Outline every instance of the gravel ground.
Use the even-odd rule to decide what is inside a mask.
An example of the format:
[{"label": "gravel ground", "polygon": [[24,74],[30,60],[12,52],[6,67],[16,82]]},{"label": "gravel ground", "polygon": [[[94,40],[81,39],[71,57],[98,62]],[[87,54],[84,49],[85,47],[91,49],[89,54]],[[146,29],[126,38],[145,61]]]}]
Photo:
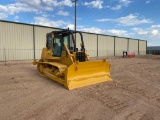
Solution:
[{"label": "gravel ground", "polygon": [[0,120],[159,120],[160,118],[160,56],[142,56],[144,57],[128,58],[109,58],[108,60],[111,64],[111,73],[113,81],[111,82],[106,82],[77,89],[70,91],[66,89],[61,85],[47,78],[42,76],[37,73],[36,66],[33,66],[30,61],[16,61],[11,63],[7,63],[8,66],[0,65]]}]

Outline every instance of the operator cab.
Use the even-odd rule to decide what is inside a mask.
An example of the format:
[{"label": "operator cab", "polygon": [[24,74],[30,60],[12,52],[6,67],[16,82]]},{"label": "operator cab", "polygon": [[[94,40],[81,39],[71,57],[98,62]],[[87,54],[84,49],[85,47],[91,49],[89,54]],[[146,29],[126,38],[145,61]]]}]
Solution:
[{"label": "operator cab", "polygon": [[[57,57],[61,57],[61,55],[63,50],[64,52],[65,48],[63,44],[63,42],[65,42],[71,54],[73,54],[73,52],[76,52],[76,59],[80,61],[85,61],[85,52],[83,38],[81,33],[79,33],[81,37],[82,46],[81,47],[81,51],[78,51],[78,48],[76,48],[76,42],[74,38],[74,35],[73,34],[77,33],[69,30],[66,31],[52,31],[52,32],[47,34],[47,39],[46,43],[47,41],[46,45],[47,49],[52,49],[53,55],[51,55]],[[70,39],[71,37],[71,41]]]},{"label": "operator cab", "polygon": [[46,45],[47,49],[52,49],[53,55],[54,56],[60,57],[62,52],[62,50],[64,50],[65,49],[63,43],[64,41],[68,47],[69,49],[70,45],[69,36],[67,35],[58,34],[54,33],[56,34],[52,33],[48,33],[47,36],[47,41]]}]

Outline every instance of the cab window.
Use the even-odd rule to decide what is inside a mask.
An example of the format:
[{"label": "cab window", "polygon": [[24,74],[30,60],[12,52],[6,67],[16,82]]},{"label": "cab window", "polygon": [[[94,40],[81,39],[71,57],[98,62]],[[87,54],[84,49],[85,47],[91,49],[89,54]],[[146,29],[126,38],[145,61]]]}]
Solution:
[{"label": "cab window", "polygon": [[[63,43],[64,41],[69,49],[69,41],[68,36],[64,36],[63,39]],[[63,45],[63,51],[65,49]]]},{"label": "cab window", "polygon": [[51,35],[47,35],[47,40],[46,47],[49,49],[51,49],[52,41],[52,36]]},{"label": "cab window", "polygon": [[53,49],[53,55],[56,56],[60,57],[61,55],[62,50],[61,49],[61,43],[60,36],[58,35],[53,36],[56,38],[54,38]]}]

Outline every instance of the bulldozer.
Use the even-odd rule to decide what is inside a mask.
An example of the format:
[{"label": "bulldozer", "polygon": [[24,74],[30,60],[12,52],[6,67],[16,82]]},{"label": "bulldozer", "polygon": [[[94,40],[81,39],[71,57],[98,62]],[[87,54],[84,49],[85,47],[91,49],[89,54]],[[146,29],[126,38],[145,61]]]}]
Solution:
[{"label": "bulldozer", "polygon": [[[105,60],[107,59],[99,60],[89,60],[89,56],[86,52],[84,44],[83,36],[81,32],[69,30],[63,30],[59,31],[53,31],[49,33],[46,34],[46,47],[42,49],[41,58],[39,61],[34,60],[33,65],[37,65],[37,69],[39,73],[63,85],[68,89],[70,90],[81,87],[99,83],[112,80],[110,74],[110,63]],[[76,35],[80,35],[81,43],[79,47],[80,48],[79,50],[76,46],[76,41],[75,37]]]}]

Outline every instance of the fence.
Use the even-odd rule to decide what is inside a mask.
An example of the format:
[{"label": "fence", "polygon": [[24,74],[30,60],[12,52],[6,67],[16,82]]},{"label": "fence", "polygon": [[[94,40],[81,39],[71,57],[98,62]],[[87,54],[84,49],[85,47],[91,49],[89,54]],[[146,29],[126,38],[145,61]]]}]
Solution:
[{"label": "fence", "polygon": [[31,49],[5,49],[5,48],[2,50],[0,51],[3,51],[3,56],[2,60],[26,60],[33,59],[33,50]]},{"label": "fence", "polygon": [[[34,53],[34,49],[7,49],[3,48],[5,49],[0,49],[0,62],[4,64],[5,62],[5,65],[7,61],[25,60],[33,60],[34,58],[36,59],[40,59],[41,55],[42,49],[36,49]],[[90,54],[88,55],[92,54],[93,55],[88,57],[104,57],[117,56],[122,57],[123,55],[123,51],[121,50],[117,51],[105,50],[98,50],[100,51],[94,50],[86,50],[87,54]],[[147,53],[144,51],[140,51],[139,50],[139,55],[145,55]],[[137,53],[138,53],[138,51],[136,51]],[[137,55],[138,55],[138,54],[135,54]]]},{"label": "fence", "polygon": [[147,50],[147,54],[160,55],[160,50]]}]

